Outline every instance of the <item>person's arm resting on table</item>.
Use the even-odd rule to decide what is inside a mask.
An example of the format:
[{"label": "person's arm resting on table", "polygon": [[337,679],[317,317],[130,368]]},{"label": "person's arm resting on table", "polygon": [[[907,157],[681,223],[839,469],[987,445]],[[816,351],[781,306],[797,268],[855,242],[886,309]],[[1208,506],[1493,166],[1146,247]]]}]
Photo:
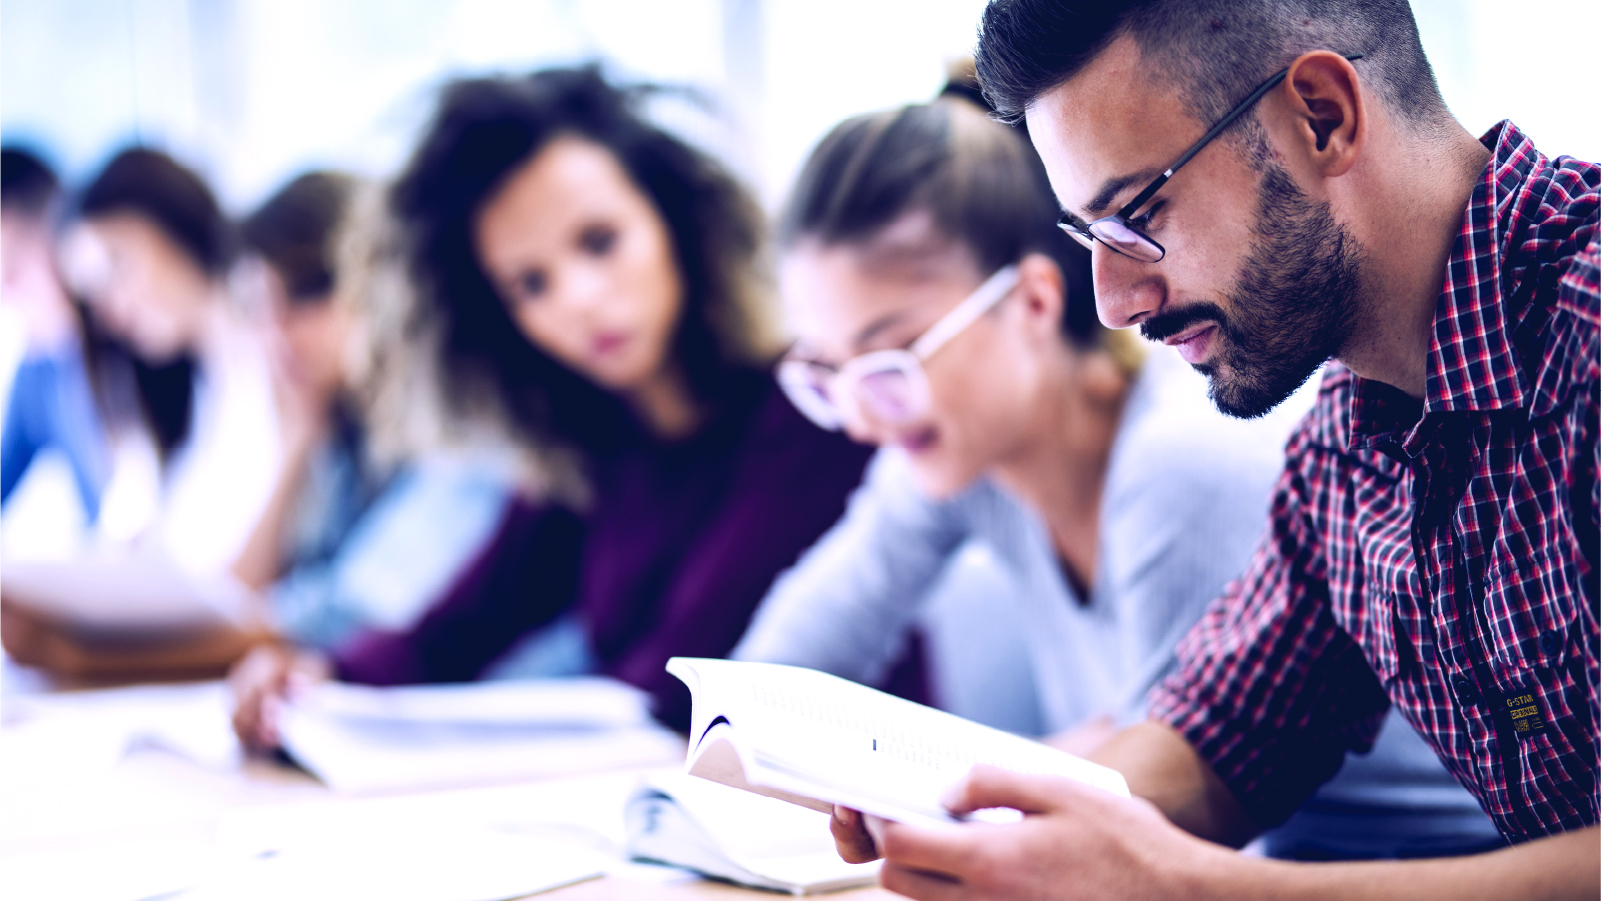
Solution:
[{"label": "person's arm resting on table", "polygon": [[1300,864],[1241,856],[1213,841],[1237,844],[1256,829],[1228,789],[1177,732],[1151,721],[1121,732],[1095,758],[1124,772],[1136,800],[1125,800],[1061,778],[1026,776],[980,767],[952,794],[951,807],[956,811],[1002,806],[1020,808],[1029,814],[1020,825],[971,824],[935,831],[875,820],[870,837],[859,814],[837,810],[832,826],[843,857],[856,862],[884,855],[881,883],[891,891],[927,901],[973,898],[1479,899],[1594,898],[1601,861],[1601,831],[1594,827],[1477,856],[1433,860]]}]

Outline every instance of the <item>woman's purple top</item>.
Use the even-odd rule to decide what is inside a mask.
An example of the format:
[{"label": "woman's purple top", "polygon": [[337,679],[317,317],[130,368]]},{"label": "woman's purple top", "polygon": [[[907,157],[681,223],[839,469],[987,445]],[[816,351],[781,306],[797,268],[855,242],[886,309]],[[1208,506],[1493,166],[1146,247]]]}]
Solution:
[{"label": "woman's purple top", "polygon": [[672,655],[723,657],[734,647],[773,580],[842,515],[848,495],[859,484],[871,450],[815,427],[796,412],[769,377],[762,377],[691,438],[672,443],[641,439],[591,463],[596,502],[581,516],[559,507],[516,503],[509,508],[495,539],[434,607],[409,631],[362,633],[334,653],[340,678],[374,685],[472,680],[527,633],[556,619],[574,605],[601,671],[652,693],[658,718],[679,728],[688,725],[688,691],[663,668]]}]

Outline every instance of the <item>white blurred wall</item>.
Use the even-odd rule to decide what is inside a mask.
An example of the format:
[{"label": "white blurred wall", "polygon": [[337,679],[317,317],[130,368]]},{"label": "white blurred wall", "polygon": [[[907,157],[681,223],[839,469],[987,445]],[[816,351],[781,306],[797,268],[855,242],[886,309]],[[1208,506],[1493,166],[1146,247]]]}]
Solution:
[{"label": "white blurred wall", "polygon": [[[728,119],[699,129],[775,206],[807,150],[833,123],[850,114],[928,97],[941,84],[944,63],[970,49],[982,0],[221,0],[0,0],[0,131],[6,140],[29,139],[53,155],[72,177],[85,175],[118,145],[136,138],[173,149],[212,178],[229,208],[243,211],[296,171],[310,165],[337,165],[379,175],[394,170],[429,107],[432,86],[447,75],[604,57],[625,74],[698,85],[719,99]],[[1601,23],[1601,0],[1557,0],[1508,6],[1503,0],[1413,0],[1424,39],[1450,107],[1476,133],[1507,116],[1520,123],[1546,152],[1601,159],[1601,118],[1594,113],[1595,38]]]}]

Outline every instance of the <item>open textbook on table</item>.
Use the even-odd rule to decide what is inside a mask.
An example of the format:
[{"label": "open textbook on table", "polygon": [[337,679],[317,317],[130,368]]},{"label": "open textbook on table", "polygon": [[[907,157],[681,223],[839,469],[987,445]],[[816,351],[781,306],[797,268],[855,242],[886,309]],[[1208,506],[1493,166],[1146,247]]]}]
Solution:
[{"label": "open textbook on table", "polygon": [[990,764],[1017,772],[1068,777],[1125,797],[1129,792],[1120,773],[1042,744],[874,690],[822,672],[784,665],[692,658],[672,658],[666,668],[690,687],[693,703],[686,770],[689,774],[826,812],[836,803],[894,821],[927,825],[953,822],[955,818],[941,805],[941,796],[976,764]]}]

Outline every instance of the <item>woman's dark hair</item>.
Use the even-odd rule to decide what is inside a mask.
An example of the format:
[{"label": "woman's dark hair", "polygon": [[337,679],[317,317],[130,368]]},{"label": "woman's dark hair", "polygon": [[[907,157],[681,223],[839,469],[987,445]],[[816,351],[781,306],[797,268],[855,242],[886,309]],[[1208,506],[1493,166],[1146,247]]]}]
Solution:
[{"label": "woman's dark hair", "polygon": [[1058,210],[1041,162],[1025,139],[1014,130],[990,120],[985,111],[952,91],[936,101],[854,118],[839,124],[822,140],[804,166],[781,219],[779,237],[785,247],[807,238],[827,245],[863,242],[913,210],[929,212],[939,232],[969,248],[985,275],[1037,251],[1058,264],[1064,278],[1063,332],[1079,346],[1098,345],[1102,334],[1095,307],[1088,252],[1056,227]]},{"label": "woman's dark hair", "polygon": [[186,352],[166,360],[154,362],[142,358],[126,340],[110,332],[98,321],[91,306],[76,298],[73,304],[78,315],[85,360],[92,390],[103,421],[114,428],[138,421],[147,427],[162,462],[168,460],[174,451],[187,440],[190,428],[197,364],[194,356]]},{"label": "woman's dark hair", "polygon": [[21,147],[7,146],[0,149],[0,209],[35,218],[41,218],[47,215],[59,192],[59,184],[56,174],[40,157]]},{"label": "woman's dark hair", "polygon": [[281,189],[241,223],[240,237],[243,248],[260,255],[278,274],[292,303],[319,303],[328,299],[336,284],[336,239],[356,182],[345,174],[329,171],[313,171],[298,176]]},{"label": "woman's dark hair", "polygon": [[210,189],[198,175],[160,151],[133,147],[117,153],[83,191],[76,206],[79,218],[90,219],[124,213],[139,215],[158,227],[207,274],[218,279],[225,275],[233,255],[233,232]]},{"label": "woman's dark hair", "polygon": [[517,423],[535,439],[592,450],[612,445],[633,429],[632,420],[620,400],[553,359],[524,336],[482,268],[473,237],[476,216],[510,176],[559,136],[575,136],[608,149],[663,219],[670,234],[684,289],[684,308],[671,350],[698,399],[714,405],[747,380],[729,377],[770,363],[759,343],[753,293],[762,215],[750,197],[719,164],[643,118],[640,106],[660,88],[612,86],[595,66],[539,71],[526,76],[460,80],[445,87],[438,112],[391,195],[392,204],[407,241],[412,273],[425,304],[442,322],[446,377],[459,391],[487,369]]},{"label": "woman's dark hair", "polygon": [[[82,191],[75,206],[78,217],[85,220],[125,213],[141,216],[162,230],[201,270],[214,278],[224,277],[234,255],[232,230],[209,187],[199,176],[160,151],[133,147],[119,152]],[[146,422],[163,460],[186,441],[190,430],[197,362],[188,352],[163,361],[145,360],[124,342],[108,335],[91,314],[85,316],[85,347],[104,414],[114,422],[136,414]]]}]

